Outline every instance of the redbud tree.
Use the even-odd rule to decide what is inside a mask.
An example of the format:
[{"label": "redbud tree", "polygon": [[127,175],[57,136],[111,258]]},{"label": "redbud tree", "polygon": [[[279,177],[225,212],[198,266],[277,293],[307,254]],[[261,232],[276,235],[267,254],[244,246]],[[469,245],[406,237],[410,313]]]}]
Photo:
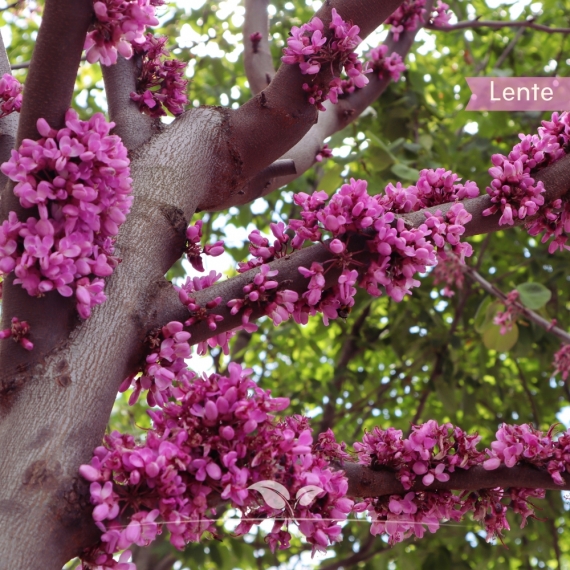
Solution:
[{"label": "redbud tree", "polygon": [[2,326],[0,330],[1,568],[165,569],[176,568],[562,568],[568,561],[566,490],[570,489],[570,431],[566,431],[570,348],[567,281],[570,169],[570,116],[566,112],[466,113],[466,76],[566,76],[570,14],[564,2],[504,5],[423,0],[293,2],[168,2],[164,0],[50,0],[9,3],[1,7],[0,120]]}]

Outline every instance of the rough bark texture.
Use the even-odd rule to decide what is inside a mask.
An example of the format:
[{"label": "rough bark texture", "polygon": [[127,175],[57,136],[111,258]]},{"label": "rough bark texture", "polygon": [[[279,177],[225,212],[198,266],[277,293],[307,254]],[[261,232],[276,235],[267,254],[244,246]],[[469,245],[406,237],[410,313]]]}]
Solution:
[{"label": "rough bark texture", "polygon": [[[130,151],[135,202],[117,243],[117,255],[123,260],[105,286],[108,299],[85,323],[77,318],[73,301],[53,293],[36,300],[7,280],[4,285],[3,328],[13,315],[30,322],[35,349],[30,353],[8,340],[0,344],[0,450],[0,570],[60,570],[63,564],[99,538],[91,519],[86,483],[78,477],[78,465],[88,462],[95,447],[100,443],[121,381],[138,366],[147,332],[173,319],[186,319],[186,314],[164,274],[182,253],[186,226],[197,209],[216,209],[236,202],[239,192],[253,180],[266,179],[293,170],[290,162],[271,167],[304,137],[318,117],[314,107],[308,104],[301,86],[305,80],[296,66],[282,66],[268,87],[239,109],[203,108],[189,111],[165,128],[138,114],[128,95],[133,88],[137,62],[120,61],[116,67],[104,70],[111,117]],[[71,99],[85,35],[92,18],[92,0],[48,0],[30,68],[17,139],[39,137],[35,127],[38,117],[45,117],[53,127],[61,127]],[[332,7],[361,27],[362,38],[378,26],[402,1],[330,0],[317,14],[328,24]],[[299,290],[307,283],[299,278],[297,267],[330,257],[327,248],[319,245],[275,262],[281,279],[291,280],[289,287]],[[351,493],[384,492],[394,484],[358,466],[351,477]],[[569,158],[544,171],[544,182],[551,195],[562,195],[570,186]],[[255,270],[216,286],[198,296],[201,304],[212,294],[228,300],[239,295]],[[497,230],[497,217],[481,218],[480,211],[489,204],[483,198],[467,203],[477,221],[468,227],[468,235]],[[0,214],[5,218],[9,210],[22,212],[8,184],[2,195]],[[0,159],[14,134],[15,122],[1,121]],[[375,99],[384,87],[376,84],[376,91],[349,103],[358,112]],[[194,343],[204,339],[212,333],[201,324],[191,329]],[[223,305],[225,318],[219,330],[226,330],[239,324],[240,317],[230,317]],[[407,217],[411,225],[423,222],[423,213]],[[480,481],[497,482],[473,470]],[[541,473],[535,480],[543,487],[548,485]],[[0,71],[8,69],[7,60],[0,58]],[[342,124],[336,116],[335,130]],[[328,81],[326,69],[321,80]],[[334,270],[326,275],[333,280]]]},{"label": "rough bark texture", "polygon": [[[173,292],[163,275],[182,253],[185,229],[197,207],[203,209],[224,203],[251,179],[270,166],[302,138],[317,118],[315,108],[308,103],[301,86],[304,79],[296,66],[283,66],[267,89],[238,110],[205,108],[189,111],[167,127],[157,130],[151,120],[136,115],[128,95],[133,85],[134,63],[122,61],[115,68],[104,70],[111,117],[130,151],[135,202],[117,242],[117,254],[123,261],[106,283],[107,301],[84,323],[77,318],[73,299],[63,299],[55,293],[35,300],[8,279],[4,284],[3,314],[4,326],[13,315],[30,322],[35,349],[30,353],[8,340],[0,344],[0,525],[0,570],[25,569],[60,570],[63,564],[99,538],[91,519],[87,484],[78,477],[78,465],[89,461],[93,449],[100,444],[120,382],[136,368],[147,332],[164,323],[160,300]],[[43,20],[29,72],[17,140],[37,137],[36,120],[42,116],[55,128],[61,127],[70,103],[85,36],[93,16],[91,0],[47,0]],[[363,28],[363,36],[375,28],[400,4],[401,0],[384,2],[333,0],[318,13],[328,23],[333,6]],[[21,209],[8,184],[2,197],[2,216]],[[291,162],[277,168],[292,172]]]}]

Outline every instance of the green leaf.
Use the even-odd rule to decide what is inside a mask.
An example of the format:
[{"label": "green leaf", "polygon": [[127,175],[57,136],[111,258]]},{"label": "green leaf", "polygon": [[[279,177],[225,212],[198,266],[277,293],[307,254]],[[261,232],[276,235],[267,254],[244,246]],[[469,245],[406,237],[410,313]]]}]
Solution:
[{"label": "green leaf", "polygon": [[397,163],[391,167],[391,171],[399,178],[410,181],[416,181],[419,177],[419,171],[415,169],[409,167],[401,163]]},{"label": "green leaf", "polygon": [[431,135],[427,134],[423,134],[418,139],[419,143],[422,147],[428,151],[432,149],[433,143],[433,138]]},{"label": "green leaf", "polygon": [[499,326],[493,324],[483,333],[483,342],[486,348],[494,350],[498,352],[507,352],[515,345],[518,339],[519,333],[518,327],[515,323],[510,331],[503,335],[501,335]]},{"label": "green leaf", "polygon": [[417,143],[414,143],[406,142],[403,146],[405,149],[415,154],[416,154],[422,149],[422,145]]},{"label": "green leaf", "polygon": [[519,293],[521,303],[529,309],[534,310],[540,309],[548,303],[552,295],[551,291],[542,284],[534,282],[527,282],[517,286],[516,289]]},{"label": "green leaf", "polygon": [[493,324],[493,320],[497,312],[502,305],[499,301],[495,300],[487,295],[481,303],[478,308],[474,318],[474,327],[477,332],[483,333]]},{"label": "green leaf", "polygon": [[340,175],[342,171],[342,167],[336,164],[329,169],[328,169],[318,184],[319,190],[325,190],[328,194],[332,194],[335,190],[341,186],[342,182]]}]

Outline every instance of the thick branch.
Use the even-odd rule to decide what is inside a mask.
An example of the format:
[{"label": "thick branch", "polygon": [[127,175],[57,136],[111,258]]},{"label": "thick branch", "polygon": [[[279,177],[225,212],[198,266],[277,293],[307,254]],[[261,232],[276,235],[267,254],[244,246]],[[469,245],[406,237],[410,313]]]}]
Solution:
[{"label": "thick branch", "polygon": [[[269,44],[269,21],[267,7],[270,0],[245,0],[245,16],[243,30],[244,54],[244,63],[246,75],[253,95],[259,93],[269,85],[275,74],[275,70]],[[254,34],[259,34],[259,40],[253,41],[249,38]]]},{"label": "thick branch", "polygon": [[[93,13],[92,0],[46,0],[45,7],[26,82],[16,144],[27,138],[36,139],[40,137],[35,124],[39,118],[45,118],[51,126],[58,129],[63,127],[65,114],[70,106],[85,38]],[[30,323],[33,331],[35,349],[31,354],[18,345],[10,346],[5,344],[0,347],[0,355],[10,352],[9,362],[15,367],[19,365],[28,366],[65,339],[77,321],[73,300],[61,297],[57,292],[51,292],[42,298],[32,298],[21,286],[12,287],[13,273],[5,282],[3,292],[2,328],[7,328],[11,318],[15,316]],[[14,183],[6,184],[0,205],[0,219],[6,219],[9,211],[15,211],[21,219],[26,219],[30,214],[20,206],[19,201],[12,191]]]},{"label": "thick branch", "polygon": [[[0,164],[9,159],[11,150],[14,146],[16,137],[16,133],[18,125],[18,113],[11,113],[0,120]],[[10,65],[2,38],[0,35],[0,76],[11,73]],[[4,188],[8,178],[4,174],[0,173],[0,188]]]},{"label": "thick branch", "polygon": [[[243,297],[243,287],[251,282],[258,269],[253,269],[240,275],[217,284],[196,294],[196,300],[202,307],[219,296],[223,299],[219,306],[212,311],[223,316],[224,320],[219,323],[216,333],[228,331],[240,325],[240,314],[231,316],[226,304],[232,299]],[[287,288],[304,293],[308,280],[297,271],[299,266],[310,267],[312,262],[322,263],[334,259],[323,244],[317,244],[270,263],[270,267],[280,272],[275,278]],[[492,205],[488,195],[484,194],[476,198],[461,201],[465,208],[472,216],[472,220],[465,225],[464,238],[510,228],[499,224],[500,213],[485,217],[481,213]],[[535,178],[543,181],[546,189],[545,197],[547,201],[559,198],[570,188],[570,154],[535,175]],[[178,296],[172,288],[166,287],[161,290],[156,304],[157,314],[156,326],[162,326],[171,320],[184,321],[188,318],[188,310],[178,301]],[[445,214],[454,204],[453,202],[402,215],[410,227],[418,227],[426,221],[425,211],[434,213],[438,210]],[[198,343],[213,335],[204,322],[191,328],[193,343]],[[338,276],[338,271],[332,268],[325,274],[327,287],[334,284]],[[349,250],[360,252],[363,248],[362,240],[355,239],[350,241]],[[364,252],[358,259],[365,264],[370,260]],[[252,318],[259,318],[263,313],[259,311],[253,313]],[[522,220],[515,220],[520,224]]]},{"label": "thick branch", "polygon": [[42,21],[35,46],[27,78],[18,134],[18,142],[25,138],[37,139],[39,134],[36,129],[36,120],[43,117],[54,128],[61,128],[64,124],[64,116],[70,105],[87,30],[93,16],[93,4],[91,0],[46,0]]},{"label": "thick branch", "polygon": [[487,27],[494,29],[499,29],[507,27],[518,28],[528,28],[548,33],[555,33],[570,34],[570,28],[552,27],[536,23],[534,20],[514,21],[495,21],[473,20],[468,20],[445,26],[426,25],[426,28],[435,31],[454,31],[466,29]]},{"label": "thick branch", "polygon": [[119,55],[117,64],[110,66],[101,65],[109,109],[109,117],[116,125],[113,132],[121,137],[123,144],[131,151],[137,148],[150,139],[153,133],[158,130],[159,121],[141,113],[137,105],[130,97],[130,93],[136,90],[136,79],[139,72],[140,58],[134,56],[128,60]]},{"label": "thick branch", "polygon": [[[355,121],[385,90],[392,80],[379,78],[377,74],[368,74],[369,82],[363,89],[359,89],[340,100],[338,104],[334,105],[329,101],[325,102],[326,111],[319,112],[318,120],[300,141],[283,155],[282,159],[292,159],[296,166],[296,174],[292,175],[275,177],[267,183],[267,178],[261,174],[248,183],[240,193],[233,195],[229,201],[216,206],[216,210],[226,209],[230,206],[246,204],[260,196],[258,188],[263,187],[263,195],[267,195],[277,188],[289,183],[300,176],[315,164],[315,157],[323,145],[326,138],[343,129]],[[388,47],[388,53],[396,52],[404,59],[410,50],[418,30],[401,33],[398,41],[394,42],[391,34],[385,43]]]},{"label": "thick branch", "polygon": [[[527,488],[531,489],[564,490],[570,489],[570,473],[562,473],[565,484],[561,486],[556,484],[548,472],[529,465],[520,464],[512,468],[502,466],[492,471],[488,471],[479,465],[467,470],[459,469],[450,474],[450,478],[447,482],[436,481],[428,487],[422,484],[420,479],[416,480],[412,490],[416,491],[437,490],[477,490],[495,488]],[[348,495],[354,497],[378,497],[393,494],[402,494],[406,491],[393,471],[387,469],[373,470],[369,467],[355,463],[344,463],[340,468],[344,470],[349,483]]]},{"label": "thick branch", "polygon": [[[308,101],[302,86],[308,80],[301,73],[298,65],[282,65],[268,87],[236,111],[229,111],[231,127],[231,137],[230,144],[236,157],[236,168],[241,179],[241,186],[254,177],[264,168],[279,158],[301,139],[317,119],[317,110]],[[334,7],[345,20],[350,20],[361,28],[362,37],[365,37],[379,25],[400,5],[402,0],[388,0],[382,3],[369,0],[354,2],[347,0],[332,0],[323,5],[316,15],[323,20],[326,30],[331,20],[331,12]],[[331,77],[329,68],[324,65],[316,80],[328,83]],[[219,207],[220,202],[200,204],[200,209],[210,209]]]}]

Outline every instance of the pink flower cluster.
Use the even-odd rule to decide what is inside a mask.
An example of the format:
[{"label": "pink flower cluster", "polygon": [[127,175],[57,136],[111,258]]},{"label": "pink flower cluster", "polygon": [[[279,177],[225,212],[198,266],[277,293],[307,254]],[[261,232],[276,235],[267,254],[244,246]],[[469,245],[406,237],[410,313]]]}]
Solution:
[{"label": "pink flower cluster", "polygon": [[[272,549],[288,547],[290,538],[287,526],[298,519],[299,528],[316,550],[323,550],[341,536],[339,522],[345,520],[354,503],[346,497],[347,481],[343,472],[329,468],[328,458],[346,458],[343,446],[336,443],[331,433],[323,434],[316,445],[306,418],[294,416],[277,423],[272,414],[285,409],[289,404],[288,398],[274,398],[249,378],[251,371],[231,362],[226,376],[214,374],[200,378],[189,372],[177,380],[172,401],[161,404],[161,409],[148,411],[153,423],[143,443],[138,444],[133,437],[115,432],[105,437],[104,445],[96,448],[90,464],[81,466],[79,473],[91,483],[91,500],[94,505],[93,518],[103,533],[99,545],[83,553],[83,568],[120,568],[112,558],[113,554],[134,544],[146,546],[160,533],[163,524],[169,532],[172,544],[180,549],[190,542],[199,541],[206,533],[216,536],[214,504],[221,500],[241,511],[243,518],[236,532],[243,535],[254,525],[270,518],[277,519],[266,540]],[[284,486],[294,496],[298,497],[301,488],[310,486],[316,492],[305,500],[278,505],[259,494],[259,488],[268,483]],[[125,527],[120,518],[125,509],[134,513]]]},{"label": "pink flower cluster", "polygon": [[465,278],[462,268],[464,264],[457,255],[449,251],[438,252],[439,261],[433,271],[434,285],[444,284],[443,295],[449,297],[453,297],[455,293],[454,289],[462,290]]},{"label": "pink flower cluster", "polygon": [[506,310],[497,312],[493,320],[494,324],[500,326],[500,334],[503,335],[512,330],[513,324],[515,324],[517,318],[520,310],[517,306],[519,299],[519,293],[516,289],[508,293],[504,304]]},{"label": "pink flower cluster", "polygon": [[143,368],[125,379],[118,390],[122,393],[134,385],[134,389],[129,400],[129,405],[133,405],[138,399],[142,390],[147,390],[147,401],[149,406],[164,405],[170,396],[174,397],[174,389],[173,382],[183,383],[188,381],[194,376],[186,367],[185,359],[190,358],[192,352],[189,340],[191,336],[189,332],[183,330],[183,323],[172,321],[160,329],[152,333],[147,337],[146,342],[149,350]]},{"label": "pink flower cluster", "polygon": [[190,225],[186,231],[187,244],[186,247],[186,254],[189,261],[194,269],[201,272],[204,272],[202,254],[216,257],[224,253],[224,242],[220,240],[213,244],[209,244],[201,248],[200,244],[202,237],[202,231],[203,221],[199,219],[194,225]]},{"label": "pink flower cluster", "polygon": [[561,374],[563,380],[567,380],[568,376],[570,373],[570,344],[563,344],[559,350],[555,353],[553,365],[555,369],[554,374]]},{"label": "pink flower cluster", "polygon": [[96,0],[94,4],[95,20],[94,29],[87,34],[84,47],[89,63],[94,63],[98,61],[108,66],[116,63],[118,54],[128,59],[133,55],[133,45],[145,43],[145,32],[147,26],[156,26],[159,22],[155,15],[155,8],[164,4],[164,0]]},{"label": "pink flower cluster", "polygon": [[491,450],[486,450],[489,457],[483,464],[484,468],[491,471],[502,465],[512,467],[521,462],[528,463],[548,471],[556,484],[561,485],[565,483],[562,474],[569,472],[570,460],[570,430],[560,435],[556,441],[553,437],[553,433],[556,426],[552,426],[546,434],[527,424],[518,426],[503,424],[496,433],[496,441],[491,443]]},{"label": "pink flower cluster", "polygon": [[[481,462],[483,455],[476,447],[481,438],[476,435],[467,435],[460,429],[448,423],[440,426],[435,421],[431,420],[425,424],[413,427],[409,438],[403,438],[402,432],[393,428],[385,430],[378,428],[364,435],[362,443],[355,443],[354,448],[361,464],[369,465],[373,469],[388,469],[394,471],[405,489],[411,489],[416,479],[421,476],[422,485],[429,486],[436,480],[447,481],[456,468],[467,469]],[[373,521],[371,534],[388,534],[390,545],[399,542],[412,535],[422,538],[426,527],[433,533],[438,529],[442,520],[460,520],[463,514],[459,508],[460,498],[448,491],[411,491],[403,495],[392,495],[363,501],[355,506],[355,511],[359,512],[367,510]]]},{"label": "pink flower cluster", "polygon": [[[426,0],[405,0],[398,8],[384,23],[392,26],[390,31],[393,35],[396,42],[399,40],[401,34],[406,31],[415,31],[424,19],[426,11],[425,8]],[[430,16],[430,23],[434,26],[438,27],[448,25],[451,16],[448,12],[449,6],[440,0],[438,1]]]},{"label": "pink flower cluster", "polygon": [[324,144],[324,145],[315,156],[315,160],[322,163],[323,159],[332,157],[332,149],[328,148],[328,144]]},{"label": "pink flower cluster", "polygon": [[[537,171],[562,158],[566,153],[565,149],[570,141],[570,119],[567,113],[553,113],[551,121],[543,121],[537,135],[519,135],[521,142],[515,145],[507,157],[497,154],[492,156],[493,167],[488,172],[494,178],[487,190],[491,198],[492,206],[483,212],[483,215],[491,215],[498,211],[503,213],[498,223],[512,225],[515,219],[523,219],[529,216],[534,216],[544,204],[544,187],[541,181],[536,182],[533,176]],[[562,249],[566,241],[565,225],[570,231],[570,221],[560,200],[543,209],[542,215],[529,224],[529,234],[534,235],[546,230],[543,241],[547,241],[550,237],[556,236],[549,249],[552,253],[558,248]]]},{"label": "pink flower cluster", "polygon": [[[210,330],[214,332],[217,328],[217,323],[223,320],[223,316],[210,312],[222,303],[222,297],[218,297],[208,302],[202,307],[196,302],[195,293],[211,286],[223,276],[215,271],[210,271],[209,275],[188,278],[185,284],[180,287],[175,287],[178,291],[180,301],[189,309],[189,317],[184,324],[186,326],[191,326],[203,321],[207,323]],[[235,335],[239,328],[217,334],[197,344],[197,355],[203,355],[207,354],[209,348],[220,347],[225,355],[229,355],[229,340]]]},{"label": "pink flower cluster", "polygon": [[[528,233],[534,237],[543,231],[542,243],[554,238],[549,247],[549,252],[553,253],[557,250],[569,249],[566,245],[570,231],[570,206],[567,200],[556,199],[541,208],[538,216],[527,225]],[[570,113],[553,113],[550,121],[543,121],[542,126],[538,130],[540,138],[549,138],[551,150],[548,163],[537,165],[533,168],[540,168],[562,157],[568,151],[570,140]]]},{"label": "pink flower cluster", "polygon": [[22,101],[22,84],[10,74],[4,74],[0,80],[0,119],[8,115],[13,112],[20,112]]},{"label": "pink flower cluster", "polygon": [[29,351],[33,349],[34,347],[33,343],[28,338],[30,330],[29,324],[25,321],[21,321],[16,317],[11,318],[11,325],[9,329],[0,330],[0,339],[11,338],[16,342],[20,343],[23,348]]},{"label": "pink flower cluster", "polygon": [[[456,469],[467,469],[481,464],[487,469],[495,469],[503,462],[512,468],[520,459],[549,470],[557,484],[562,481],[557,478],[570,458],[570,434],[566,434],[553,444],[551,437],[552,427],[546,436],[529,426],[502,426],[497,433],[498,440],[491,444],[492,450],[484,454],[476,449],[481,437],[474,435],[467,435],[460,429],[449,424],[439,425],[432,420],[420,426],[413,426],[409,438],[402,438],[402,432],[393,428],[385,430],[377,428],[365,435],[362,443],[355,443],[354,447],[362,464],[369,465],[373,470],[393,470],[405,489],[411,489],[416,479],[421,476],[423,486],[430,486],[436,479],[445,483]],[[529,517],[535,516],[529,498],[544,498],[544,490],[511,488],[507,491],[496,489],[462,492],[458,494],[442,490],[410,491],[402,495],[393,495],[368,499],[354,506],[354,512],[367,511],[372,518],[372,534],[387,534],[390,545],[399,542],[413,535],[421,539],[425,533],[425,526],[432,533],[438,529],[442,521],[460,521],[468,513],[486,529],[488,541],[509,529],[506,514],[508,507],[522,516],[521,529]],[[541,450],[549,447],[559,449],[553,453],[558,461],[547,462],[541,458]],[[503,504],[502,499],[511,499],[508,504]],[[547,456],[553,456],[548,449]]]},{"label": "pink flower cluster", "polygon": [[362,443],[355,443],[354,447],[359,459],[359,463],[369,465],[374,469],[385,467],[393,470],[405,489],[411,489],[416,479],[421,476],[422,485],[429,486],[435,481],[449,481],[449,473],[453,473],[456,468],[467,469],[482,462],[483,453],[476,449],[481,437],[477,435],[468,435],[459,428],[447,423],[440,426],[433,419],[421,425],[413,425],[408,438],[403,438],[403,431],[390,428],[383,430],[377,427],[364,435]]},{"label": "pink flower cluster", "polygon": [[142,44],[134,44],[135,52],[142,54],[142,66],[137,82],[137,91],[130,94],[131,99],[138,103],[140,111],[153,117],[158,117],[166,115],[165,108],[174,115],[180,115],[188,103],[186,92],[188,81],[182,78],[186,63],[173,59],[163,59],[171,54],[164,46],[168,38],[166,36],[158,38],[149,33],[146,37],[146,41]]},{"label": "pink flower cluster", "polygon": [[[306,82],[302,87],[309,95],[310,103],[316,105],[319,110],[324,111],[323,101],[329,99],[334,103],[338,103],[338,96],[367,84],[368,80],[365,75],[367,71],[358,58],[354,50],[362,40],[358,35],[360,29],[349,22],[345,22],[333,7],[332,12],[332,20],[329,27],[333,32],[329,38],[325,35],[323,22],[317,17],[313,18],[308,24],[304,24],[300,27],[294,26],[291,31],[291,36],[287,40],[287,47],[283,49],[284,55],[281,59],[285,64],[299,64],[302,74],[316,76],[320,71],[322,65],[328,65],[335,76],[326,87],[317,82],[310,85]],[[342,79],[334,74],[338,71],[344,71],[347,77],[347,81]]]},{"label": "pink flower cluster", "polygon": [[108,134],[115,123],[107,123],[102,113],[97,113],[87,121],[80,120],[76,112],[70,108],[66,115],[66,126],[58,131],[50,127],[44,119],[38,119],[37,127],[42,138],[36,141],[25,138],[18,150],[12,150],[11,158],[0,167],[3,173],[16,183],[14,191],[24,209],[38,208],[39,218],[31,216],[25,221],[20,221],[14,211],[0,228],[0,272],[5,275],[13,271],[16,275],[15,284],[20,284],[30,295],[40,296],[54,289],[67,298],[75,294],[79,316],[89,318],[92,307],[105,301],[103,278],[111,275],[119,260],[113,256],[114,248],[113,243],[132,203],[129,163],[126,149],[118,136]]},{"label": "pink flower cluster", "polygon": [[[242,326],[248,330],[257,330],[249,320],[255,308],[262,314],[270,315],[276,325],[291,316],[297,323],[307,323],[308,317],[321,312],[325,325],[332,319],[349,316],[358,285],[377,297],[382,294],[381,287],[397,302],[420,282],[413,278],[416,272],[426,272],[426,267],[436,265],[438,256],[446,246],[461,259],[472,254],[471,245],[459,242],[465,226],[472,216],[457,202],[443,215],[439,210],[426,216],[426,221],[418,228],[408,228],[403,219],[394,215],[477,195],[479,189],[472,183],[460,184],[456,175],[442,169],[422,171],[417,185],[406,188],[389,184],[384,195],[369,196],[366,181],[353,179],[330,198],[322,191],[309,195],[301,193],[294,196],[294,201],[302,210],[300,220],[290,220],[289,228],[295,234],[291,240],[284,223],[270,225],[275,238],[272,244],[256,230],[250,234],[250,252],[256,257],[239,267],[240,273],[261,266],[252,283],[244,288],[244,297],[229,302],[233,315],[242,310]],[[325,243],[334,257],[327,268],[316,261],[308,268],[300,267],[299,272],[309,280],[306,291],[301,294],[280,287],[276,278],[277,272],[267,264],[293,250],[301,249],[306,241]],[[357,270],[363,265],[349,249],[351,241],[359,244],[360,252],[372,253],[372,259],[360,278]],[[326,273],[334,266],[340,267],[340,275],[332,285],[327,286]]]},{"label": "pink flower cluster", "polygon": [[405,0],[398,8],[383,24],[391,26],[390,32],[393,34],[393,39],[397,42],[403,32],[416,30],[423,19],[425,12],[425,0]]},{"label": "pink flower cluster", "polygon": [[384,44],[381,45],[372,49],[367,55],[373,73],[377,75],[379,79],[398,81],[401,74],[407,69],[403,62],[402,58],[398,53],[394,52],[387,56],[388,46]]}]

